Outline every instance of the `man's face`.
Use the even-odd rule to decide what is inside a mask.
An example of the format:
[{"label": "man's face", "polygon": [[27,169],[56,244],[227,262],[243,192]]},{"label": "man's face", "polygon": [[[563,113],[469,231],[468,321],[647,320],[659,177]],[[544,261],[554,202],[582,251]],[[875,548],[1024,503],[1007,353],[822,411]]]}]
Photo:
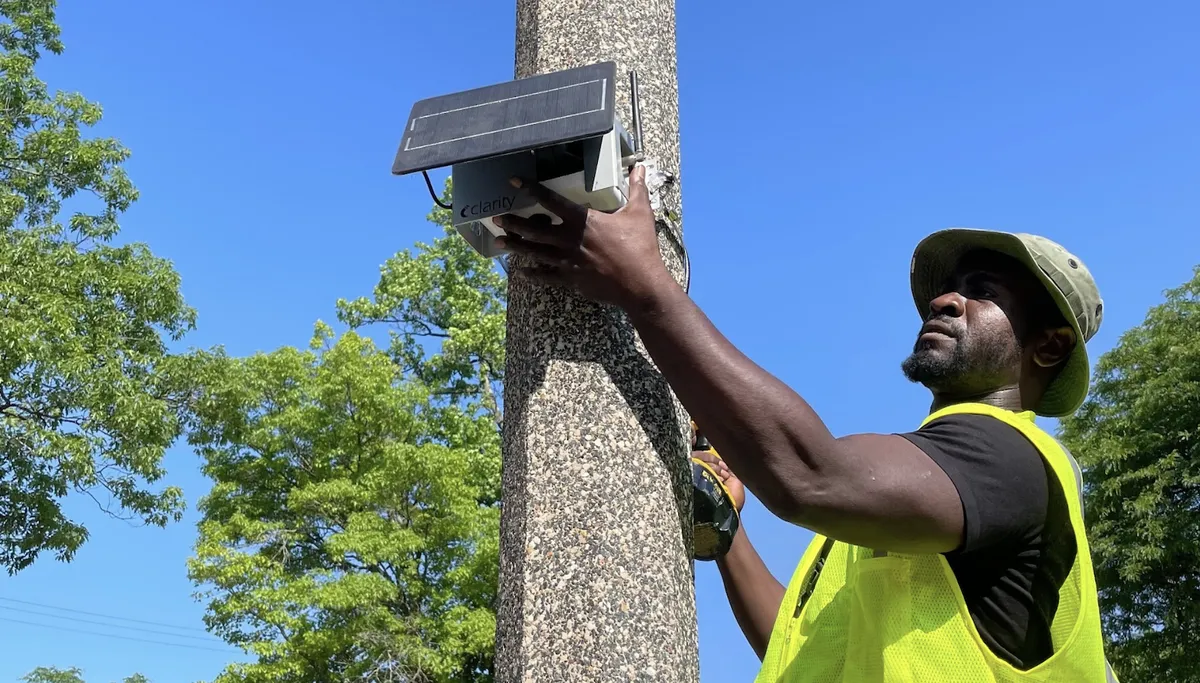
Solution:
[{"label": "man's face", "polygon": [[1022,369],[1023,345],[1034,331],[1026,328],[1025,321],[1031,318],[1030,305],[1045,298],[1040,285],[1029,271],[1012,258],[991,251],[975,251],[963,257],[941,292],[930,304],[930,310],[920,331],[912,353],[901,366],[910,381],[921,383],[936,393],[964,396],[978,395],[1019,383]]}]

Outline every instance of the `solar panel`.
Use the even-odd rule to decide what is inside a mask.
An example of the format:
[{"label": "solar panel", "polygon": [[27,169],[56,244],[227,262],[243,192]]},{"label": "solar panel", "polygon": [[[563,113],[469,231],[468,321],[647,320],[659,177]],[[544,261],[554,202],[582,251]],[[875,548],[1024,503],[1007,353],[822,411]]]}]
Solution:
[{"label": "solar panel", "polygon": [[614,128],[616,62],[606,62],[537,76],[423,100],[414,105],[392,168],[394,174],[400,175],[603,135]]}]

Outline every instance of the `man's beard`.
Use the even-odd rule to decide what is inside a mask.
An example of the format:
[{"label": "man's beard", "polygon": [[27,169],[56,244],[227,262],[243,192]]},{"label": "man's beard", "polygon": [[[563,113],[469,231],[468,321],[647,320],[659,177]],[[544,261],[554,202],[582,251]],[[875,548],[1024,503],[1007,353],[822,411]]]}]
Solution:
[{"label": "man's beard", "polygon": [[1004,383],[1014,367],[1019,366],[1022,351],[1018,339],[954,337],[952,350],[947,351],[935,345],[921,347],[919,340],[912,354],[902,362],[901,369],[910,381],[921,384],[932,390],[948,392],[986,390]]}]

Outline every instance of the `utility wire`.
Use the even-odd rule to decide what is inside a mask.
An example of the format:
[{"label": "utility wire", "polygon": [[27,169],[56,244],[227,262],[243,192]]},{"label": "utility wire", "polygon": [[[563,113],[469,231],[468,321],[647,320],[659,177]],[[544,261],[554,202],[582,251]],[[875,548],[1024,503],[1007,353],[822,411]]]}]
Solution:
[{"label": "utility wire", "polygon": [[57,631],[66,631],[110,638],[174,647],[202,650],[206,650],[228,654],[244,654],[240,651],[224,648],[214,648],[195,645],[175,643],[111,634],[59,626],[0,617],[0,621],[16,623],[47,628]]},{"label": "utility wire", "polygon": [[0,596],[0,601],[20,604],[43,608],[51,609],[104,618],[138,623],[175,629],[196,631],[204,633],[209,633],[205,629],[191,626],[184,626],[117,616],[112,615],[62,607],[29,601],[10,598]]},{"label": "utility wire", "polygon": [[0,605],[0,609],[25,613],[48,618],[57,619],[130,630],[178,638],[192,639],[212,643],[219,643],[223,642],[211,636],[208,637],[173,633],[167,631],[115,624],[76,617],[55,615],[37,611]]}]

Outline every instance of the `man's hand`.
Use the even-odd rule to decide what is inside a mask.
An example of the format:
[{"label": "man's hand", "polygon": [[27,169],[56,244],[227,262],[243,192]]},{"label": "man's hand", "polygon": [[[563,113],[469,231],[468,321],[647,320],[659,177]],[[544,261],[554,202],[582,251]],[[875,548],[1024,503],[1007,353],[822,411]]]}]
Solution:
[{"label": "man's hand", "polygon": [[654,217],[645,180],[645,168],[639,165],[630,172],[628,202],[619,210],[610,214],[579,206],[539,183],[517,178],[513,184],[534,196],[540,204],[562,219],[562,224],[552,225],[544,214],[527,219],[510,214],[496,218],[496,223],[509,234],[497,239],[497,246],[530,258],[534,266],[519,268],[522,273],[546,282],[573,287],[589,298],[628,309],[648,299],[659,288],[674,283],[661,258],[658,247]]},{"label": "man's hand", "polygon": [[732,472],[721,458],[708,451],[693,451],[692,456],[710,465],[720,478],[732,497],[736,508],[739,513],[743,510],[745,500],[745,492],[742,483]]}]

